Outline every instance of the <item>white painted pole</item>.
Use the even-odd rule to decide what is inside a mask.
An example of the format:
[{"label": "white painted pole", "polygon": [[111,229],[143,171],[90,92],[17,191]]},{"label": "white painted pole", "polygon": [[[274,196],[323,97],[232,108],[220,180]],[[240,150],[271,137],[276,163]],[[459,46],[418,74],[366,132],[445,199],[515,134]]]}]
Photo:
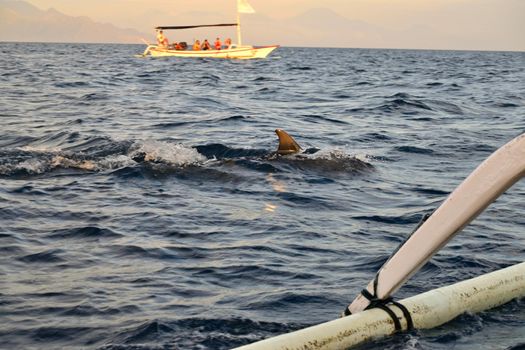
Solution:
[{"label": "white painted pole", "polygon": [[[516,298],[525,297],[525,262],[513,266],[448,286],[429,291],[400,301],[410,312],[414,324],[414,328],[425,329],[436,327],[449,321],[466,312],[478,312],[499,306]],[[393,321],[384,310],[377,309],[371,309],[356,314],[286,334],[264,340],[234,349],[241,350],[342,350],[370,340],[393,334],[395,330]],[[390,307],[400,320],[402,327],[406,329],[406,322],[401,311],[396,306]]]},{"label": "white painted pole", "polygon": [[240,16],[240,14],[238,10],[237,12],[237,47],[241,47],[242,45],[241,29]]},{"label": "white painted pole", "polygon": [[[367,286],[367,290],[373,295],[380,299],[386,299],[396,291],[456,234],[505,191],[525,175],[525,132],[497,150],[475,169],[448,197],[434,213],[428,218],[381,268],[376,277],[377,281],[372,280]],[[348,307],[352,314],[362,311],[369,305],[370,301],[360,293]]]}]

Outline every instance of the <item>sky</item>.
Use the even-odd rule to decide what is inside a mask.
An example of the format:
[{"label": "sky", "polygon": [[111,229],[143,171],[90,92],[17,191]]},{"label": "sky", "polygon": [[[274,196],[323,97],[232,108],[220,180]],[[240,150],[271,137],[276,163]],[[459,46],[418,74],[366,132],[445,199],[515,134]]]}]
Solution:
[{"label": "sky", "polygon": [[[525,51],[525,0],[314,0],[248,0],[260,16],[265,16],[284,24],[286,19],[298,16],[307,11],[320,8],[328,9],[345,18],[373,30],[361,32],[359,40],[344,42],[342,46],[377,47],[501,50]],[[190,24],[199,16],[196,11],[206,11],[227,22],[235,19],[235,10],[236,2],[232,0],[40,0],[26,0],[41,9],[54,8],[68,15],[89,17],[95,21],[111,23],[124,28],[133,28],[143,32],[151,31],[152,26],[163,24],[189,24],[167,22],[172,18],[178,22],[185,17]],[[248,37],[269,39],[274,43],[279,43],[279,33],[271,28],[251,26]],[[314,31],[324,31],[322,20],[317,28],[311,28],[313,32],[303,32],[303,36],[314,35]],[[244,24],[250,22],[251,15],[243,15]],[[312,41],[308,38],[304,37],[305,46]],[[295,37],[293,45],[301,45]],[[333,32],[334,36],[346,34]],[[269,38],[269,32],[274,37]],[[319,36],[319,40],[325,37]]]}]

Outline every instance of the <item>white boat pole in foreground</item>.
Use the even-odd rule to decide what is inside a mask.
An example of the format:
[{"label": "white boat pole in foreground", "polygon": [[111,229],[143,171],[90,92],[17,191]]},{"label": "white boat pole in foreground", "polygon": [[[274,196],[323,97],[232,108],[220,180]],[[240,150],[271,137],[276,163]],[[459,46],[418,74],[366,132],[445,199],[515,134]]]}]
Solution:
[{"label": "white boat pole in foreground", "polygon": [[451,320],[464,312],[479,312],[525,296],[525,263],[523,263],[450,286],[434,290],[403,300],[398,303],[391,301],[391,295],[396,291],[456,234],[460,231],[506,190],[525,175],[525,133],[500,148],[475,169],[391,256],[364,290],[354,300],[345,311],[346,317],[291,333],[238,348],[239,350],[274,349],[291,350],[344,349],[373,338],[412,328],[432,328]]},{"label": "white boat pole in foreground", "polygon": [[[466,312],[475,313],[501,305],[517,298],[525,297],[525,262],[513,266],[448,286],[426,292],[400,301],[407,308],[411,315],[414,327],[418,329],[426,329],[436,327],[449,321]],[[387,313],[380,309],[371,309],[359,313],[286,334],[264,340],[234,349],[241,350],[343,350],[367,341],[393,334],[395,330],[393,320]],[[392,308],[402,325],[406,330],[406,320],[400,310]]]},{"label": "white boat pole in foreground", "polygon": [[381,268],[375,277],[345,310],[345,314],[352,314],[365,310],[371,303],[387,299],[396,291],[454,236],[458,233],[504,192],[525,175],[525,132],[501,147],[492,154],[475,169],[414,232],[394,253]]}]

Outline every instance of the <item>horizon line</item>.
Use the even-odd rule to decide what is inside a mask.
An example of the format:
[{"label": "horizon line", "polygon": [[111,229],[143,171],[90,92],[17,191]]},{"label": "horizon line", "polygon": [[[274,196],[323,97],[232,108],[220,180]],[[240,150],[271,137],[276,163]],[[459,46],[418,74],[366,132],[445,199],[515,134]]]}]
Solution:
[{"label": "horizon line", "polygon": [[[377,47],[350,47],[320,46],[304,46],[282,45],[278,45],[282,48],[316,49],[343,49],[366,50],[396,50],[419,51],[441,51],[445,52],[447,51],[470,52],[490,52],[513,53],[525,53],[525,50],[501,49],[497,50],[489,49],[455,49],[433,48],[399,48]],[[107,42],[77,42],[45,41],[20,41],[0,40],[0,44],[45,44],[82,45],[135,45],[144,47],[145,44],[137,43]],[[254,45],[252,46],[256,47],[259,45]]]}]

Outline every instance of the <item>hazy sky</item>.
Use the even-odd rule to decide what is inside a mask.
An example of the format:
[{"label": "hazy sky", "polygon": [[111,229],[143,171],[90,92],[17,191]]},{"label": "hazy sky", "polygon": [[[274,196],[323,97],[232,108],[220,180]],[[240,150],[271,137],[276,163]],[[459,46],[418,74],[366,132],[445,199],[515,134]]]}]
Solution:
[{"label": "hazy sky", "polygon": [[[405,40],[399,39],[399,46],[418,48],[447,48],[448,44],[452,49],[525,50],[525,0],[322,0],[248,0],[258,14],[281,20],[299,15],[310,9],[327,8],[353,21],[359,21],[380,28],[385,32],[399,33],[392,37],[404,36]],[[151,30],[152,26],[160,24],[181,24],[179,23],[165,23],[169,17],[178,18],[185,13],[195,11],[208,11],[223,15],[225,21],[235,20],[235,0],[64,0],[27,0],[43,10],[52,7],[66,14],[76,16],[87,16],[96,21],[112,23],[121,27],[135,28],[145,32]],[[271,42],[279,42],[279,38],[275,37]],[[259,31],[268,30],[259,27]]]}]

